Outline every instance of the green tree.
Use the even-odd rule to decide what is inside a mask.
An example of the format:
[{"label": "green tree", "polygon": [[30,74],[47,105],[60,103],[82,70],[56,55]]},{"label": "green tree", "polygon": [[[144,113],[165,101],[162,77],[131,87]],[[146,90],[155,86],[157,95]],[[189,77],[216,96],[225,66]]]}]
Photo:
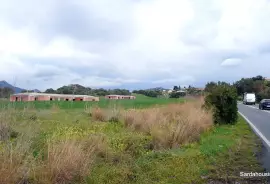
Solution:
[{"label": "green tree", "polygon": [[2,88],[0,88],[0,98],[9,98],[11,94],[15,93],[14,92],[14,90],[10,88],[6,87]]},{"label": "green tree", "polygon": [[130,91],[125,89],[115,89],[107,91],[110,93],[108,94],[122,95],[131,95]]},{"label": "green tree", "polygon": [[140,94],[150,97],[157,97],[162,95],[162,91],[158,90],[134,90],[133,93]]},{"label": "green tree", "polygon": [[252,80],[255,81],[264,81],[265,79],[263,76],[259,75],[255,77],[252,77]]},{"label": "green tree", "polygon": [[266,78],[258,74],[258,76],[250,78],[243,78],[240,80],[235,82],[233,85],[236,87],[238,96],[244,96],[242,95],[246,92],[253,92],[255,93],[257,97],[257,101],[259,101],[262,99],[266,98],[270,98],[270,96],[268,93],[270,86],[270,82],[264,79]]},{"label": "green tree", "polygon": [[174,86],[173,89],[174,91],[178,91],[179,89],[179,87],[178,86]]},{"label": "green tree", "polygon": [[57,93],[57,91],[51,88],[50,88],[46,90],[45,89],[45,93],[49,93],[53,94]]},{"label": "green tree", "polygon": [[169,97],[172,98],[178,98],[183,97],[187,94],[183,92],[173,92],[171,93],[170,93]]},{"label": "green tree", "polygon": [[212,109],[213,110],[213,114],[214,122],[217,124],[235,124],[237,121],[238,112],[237,105],[237,91],[235,87],[231,85],[224,82],[219,82],[216,86],[212,88],[212,89],[207,95],[205,98],[205,103],[204,107],[208,109]]},{"label": "green tree", "polygon": [[57,94],[73,94],[73,92],[72,88],[71,88],[68,86],[65,86],[61,87],[56,90],[57,92]]},{"label": "green tree", "polygon": [[98,89],[93,90],[93,93],[98,96],[104,96],[109,95],[109,92],[106,90],[102,88]]},{"label": "green tree", "polygon": [[217,83],[213,82],[208,82],[205,87],[205,92],[211,92],[213,88],[217,86]]}]

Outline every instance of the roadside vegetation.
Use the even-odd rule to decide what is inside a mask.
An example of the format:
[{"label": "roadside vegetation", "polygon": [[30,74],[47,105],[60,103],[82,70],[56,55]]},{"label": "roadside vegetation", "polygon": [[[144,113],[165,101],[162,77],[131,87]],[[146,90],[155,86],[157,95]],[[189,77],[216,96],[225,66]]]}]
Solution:
[{"label": "roadside vegetation", "polygon": [[[136,183],[140,184],[159,183],[218,183],[250,181],[254,183],[264,183],[263,178],[249,179],[239,177],[239,172],[258,171],[263,171],[257,159],[254,155],[260,151],[259,143],[256,137],[242,118],[237,117],[237,108],[234,103],[237,96],[232,86],[228,85],[216,84],[206,97],[196,98],[192,100],[157,98],[152,98],[138,95],[136,100],[126,100],[112,101],[108,100],[109,105],[102,101],[97,104],[79,106],[61,106],[61,104],[51,104],[47,106],[45,101],[42,106],[21,103],[21,109],[10,105],[0,110],[0,183],[10,184],[19,183],[43,184],[82,183],[96,184],[109,183]],[[231,106],[223,100],[231,100]]]},{"label": "roadside vegetation", "polygon": [[[243,94],[246,92],[251,93],[255,93],[257,102],[259,102],[263,99],[270,99],[270,79],[266,79],[265,77],[259,75],[259,76],[248,78],[243,78],[235,82],[234,83],[233,85],[236,89],[238,97],[238,100],[242,101],[243,99]],[[211,90],[212,87],[216,85],[216,83],[214,82],[209,82],[206,86],[205,90],[207,91]]]}]

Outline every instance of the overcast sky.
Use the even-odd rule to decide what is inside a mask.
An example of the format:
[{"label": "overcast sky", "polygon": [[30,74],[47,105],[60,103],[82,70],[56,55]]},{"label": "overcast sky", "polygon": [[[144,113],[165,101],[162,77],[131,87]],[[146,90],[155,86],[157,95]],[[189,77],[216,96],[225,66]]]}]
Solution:
[{"label": "overcast sky", "polygon": [[90,87],[123,88],[131,89],[164,86],[169,87],[176,85],[191,85],[201,87],[208,81],[214,81],[221,80],[231,82],[243,77],[259,75],[270,77],[270,0],[264,0],[114,0],[0,0],[0,79],[24,88],[35,88],[43,90],[51,87],[55,88],[72,83],[78,83]]}]

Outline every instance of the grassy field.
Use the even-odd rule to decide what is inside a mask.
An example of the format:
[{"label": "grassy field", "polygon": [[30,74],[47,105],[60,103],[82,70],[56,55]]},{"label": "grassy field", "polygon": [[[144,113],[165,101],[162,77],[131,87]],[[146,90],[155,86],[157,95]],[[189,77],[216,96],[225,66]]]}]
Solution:
[{"label": "grassy field", "polygon": [[[144,109],[134,109],[126,110],[115,107],[103,108],[89,106],[71,109],[67,108],[62,109],[55,106],[46,109],[29,107],[22,109],[11,108],[0,111],[0,183],[10,184],[17,183],[50,184],[63,183],[112,184],[116,183],[145,184],[158,183],[162,184],[169,183],[173,184],[190,183],[229,183],[235,181],[241,182],[248,181],[252,183],[264,183],[263,178],[249,179],[239,177],[239,172],[263,171],[254,154],[260,150],[258,140],[241,117],[237,125],[212,126],[212,114],[201,109],[202,101],[168,104],[162,100],[161,106]],[[138,107],[154,106],[154,103],[149,103],[152,99],[142,105],[134,101]],[[125,105],[127,109],[135,105]],[[120,103],[131,103],[124,101]]]},{"label": "grassy field", "polygon": [[60,108],[61,109],[83,109],[87,107],[94,106],[104,108],[117,106],[119,108],[143,108],[150,107],[154,105],[164,105],[168,104],[173,103],[183,102],[183,99],[159,98],[153,98],[137,94],[139,95],[134,95],[136,96],[136,100],[110,100],[103,98],[105,97],[100,97],[100,101],[98,102],[83,102],[77,101],[79,102],[68,101],[70,102],[64,101],[51,101],[43,102],[39,101],[31,102],[14,102],[12,103],[6,100],[4,101],[0,101],[0,108],[11,107],[21,109],[27,106],[38,109],[48,109],[54,106],[56,106]]}]

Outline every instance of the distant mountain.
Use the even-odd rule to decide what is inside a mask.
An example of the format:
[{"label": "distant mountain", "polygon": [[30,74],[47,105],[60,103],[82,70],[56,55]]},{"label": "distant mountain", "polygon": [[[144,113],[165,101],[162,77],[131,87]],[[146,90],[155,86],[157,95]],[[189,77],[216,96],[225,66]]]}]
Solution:
[{"label": "distant mountain", "polygon": [[[0,81],[0,88],[4,88],[4,87],[13,89],[15,93],[22,93],[20,92],[25,91],[25,89],[17,87],[15,87],[7,82],[5,81]],[[36,89],[32,90],[28,90],[31,91],[36,92],[40,92],[40,90]]]},{"label": "distant mountain", "polygon": [[35,90],[31,90],[36,93],[40,93],[41,91],[37,89],[33,89]]},{"label": "distant mountain", "polygon": [[10,84],[5,81],[0,81],[0,88],[4,88],[5,87],[13,89],[15,93],[19,93],[25,89],[23,89],[18,87],[14,87],[14,86]]}]

